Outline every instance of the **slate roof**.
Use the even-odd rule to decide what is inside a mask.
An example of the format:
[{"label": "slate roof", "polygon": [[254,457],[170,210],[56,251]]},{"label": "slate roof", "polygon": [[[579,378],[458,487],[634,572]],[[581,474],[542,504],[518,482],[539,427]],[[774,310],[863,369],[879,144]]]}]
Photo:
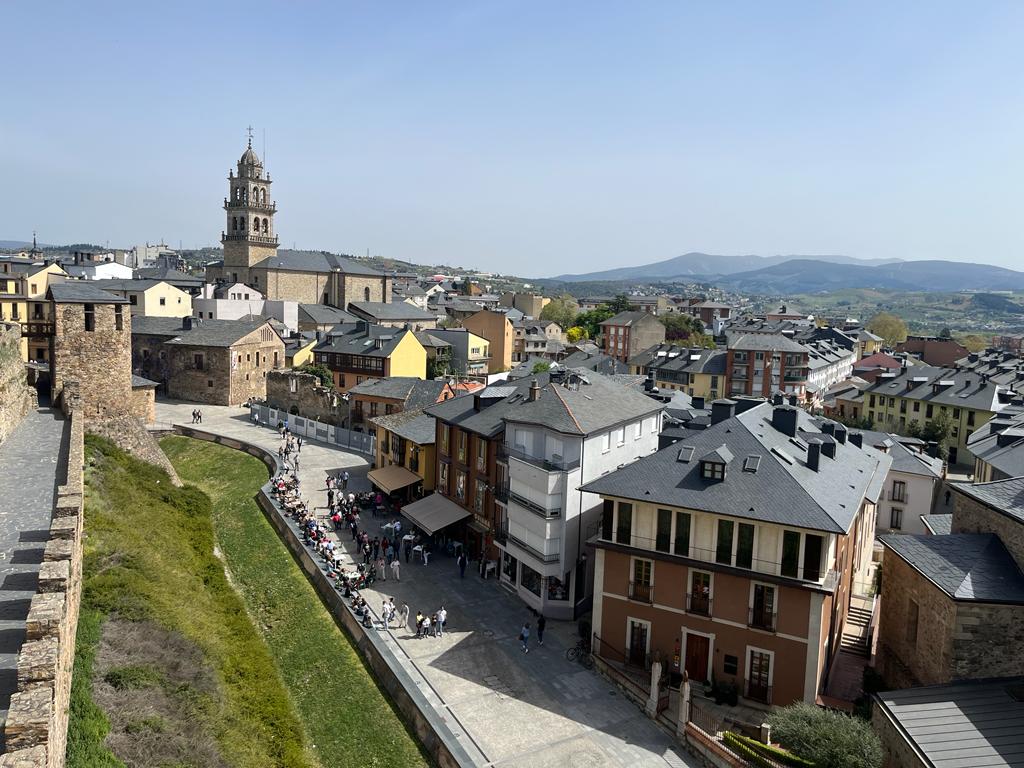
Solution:
[{"label": "slate roof", "polygon": [[453,346],[450,343],[433,335],[427,331],[418,331],[413,333],[424,348],[436,348],[440,349]]},{"label": "slate roof", "polygon": [[919,453],[909,448],[904,443],[909,439],[898,435],[870,430],[858,430],[863,436],[864,443],[876,448],[880,445],[885,445],[892,460],[892,471],[934,477],[941,477],[943,463],[941,459],[934,458],[924,453]]},{"label": "slate roof", "polygon": [[391,303],[377,302],[350,302],[348,308],[354,314],[374,321],[419,320],[435,320],[437,316],[411,304],[404,302]]},{"label": "slate roof", "polygon": [[624,326],[628,327],[646,318],[656,319],[649,313],[641,311],[623,311],[601,322],[599,326]]},{"label": "slate roof", "polygon": [[151,279],[130,279],[108,278],[103,278],[90,281],[99,287],[107,290],[130,291],[145,291],[166,282],[165,280]]},{"label": "slate roof", "polygon": [[406,410],[398,413],[380,416],[369,419],[371,423],[418,445],[430,445],[435,443],[436,435],[436,421],[434,417],[428,415],[421,409]]},{"label": "slate roof", "polygon": [[241,320],[193,319],[193,326],[191,330],[183,329],[183,318],[175,318],[144,316],[134,316],[132,324],[132,335],[162,336],[167,338],[166,344],[209,347],[229,347],[248,334],[268,324],[267,319]]},{"label": "slate roof", "polygon": [[993,418],[970,435],[967,442],[968,449],[972,454],[1008,477],[1024,476],[1024,434],[1018,434],[1017,430],[1024,428],[1024,409],[1011,404]]},{"label": "slate roof", "polygon": [[[389,357],[406,333],[413,333],[406,329],[391,328],[371,323],[357,323],[340,324],[329,331],[327,337],[314,348],[314,352],[357,355],[375,357]],[[382,340],[381,348],[377,348],[374,342],[378,339]]]},{"label": "slate roof", "polygon": [[159,280],[173,284],[183,284],[200,286],[205,282],[203,277],[191,275],[175,269],[163,266],[162,267],[144,268],[136,270],[138,277],[146,279],[154,279]]},{"label": "slate roof", "polygon": [[932,535],[948,535],[951,533],[952,519],[952,514],[928,514],[920,516],[923,523]]},{"label": "slate roof", "polygon": [[87,281],[69,280],[49,285],[47,296],[57,303],[84,303],[107,304],[125,304],[129,303],[127,298],[116,295],[104,290],[95,284],[99,281]]},{"label": "slate roof", "polygon": [[1024,524],[1024,476],[1007,479],[983,483],[954,482],[949,484],[960,492],[998,510]]},{"label": "slate roof", "polygon": [[949,596],[958,600],[1024,604],[1024,576],[997,535],[990,534],[915,535],[892,534],[879,537],[879,541]]},{"label": "slate roof", "polygon": [[358,319],[349,312],[333,306],[321,304],[298,304],[299,320],[307,320],[319,325],[324,325],[354,322]]},{"label": "slate roof", "polygon": [[132,388],[135,389],[153,387],[159,386],[158,382],[153,381],[138,375],[133,374],[131,384]]},{"label": "slate roof", "polygon": [[447,383],[442,380],[423,380],[412,377],[389,377],[369,379],[349,389],[349,394],[401,400],[409,408],[421,408],[435,403],[447,387]]},{"label": "slate roof", "polygon": [[882,715],[895,722],[905,738],[923,755],[929,768],[1022,768],[1024,761],[1024,678],[1004,678],[898,690],[875,694],[876,703],[882,710]]},{"label": "slate roof", "polygon": [[[690,429],[683,440],[582,486],[585,491],[650,503],[661,504],[810,529],[846,534],[865,497],[876,500],[892,459],[868,447],[858,448],[850,442],[837,443],[835,460],[822,455],[817,473],[806,465],[807,438],[829,439],[806,412],[795,409],[799,437],[793,438],[772,426],[773,405],[763,403],[699,432]],[[737,460],[727,467],[725,481],[715,482],[701,478],[699,458],[725,444]],[[693,458],[685,463],[677,460],[681,446],[693,446]],[[745,458],[758,455],[761,459],[755,472],[744,471]]]},{"label": "slate roof", "polygon": [[629,374],[629,366],[616,359],[599,352],[591,352],[577,351],[559,361],[552,361],[546,358],[533,356],[517,364],[508,375],[508,380],[516,380],[532,376],[533,366],[537,363],[549,363],[551,370],[566,369],[585,369],[606,375]]},{"label": "slate roof", "polygon": [[282,249],[276,255],[256,264],[254,268],[259,269],[269,268],[290,271],[315,272],[331,272],[337,269],[343,273],[367,276],[384,277],[384,273],[363,265],[356,261],[332,254],[299,252]]},{"label": "slate roof", "polygon": [[[968,408],[977,410],[996,411],[1002,407],[997,394],[1000,387],[994,380],[985,381],[980,373],[972,370],[960,370],[922,365],[915,365],[896,375],[882,374],[863,392],[869,399],[872,394],[889,397],[902,397],[957,408]],[[953,382],[949,385],[936,389],[933,385],[946,381]]]},{"label": "slate roof", "polygon": [[750,333],[739,335],[727,335],[729,350],[773,351],[806,353],[808,350],[802,345],[782,335],[759,333]]}]

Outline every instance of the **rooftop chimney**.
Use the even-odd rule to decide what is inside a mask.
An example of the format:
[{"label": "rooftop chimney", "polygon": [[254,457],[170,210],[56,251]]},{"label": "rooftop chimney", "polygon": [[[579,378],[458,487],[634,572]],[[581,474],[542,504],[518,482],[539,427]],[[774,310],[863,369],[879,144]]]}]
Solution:
[{"label": "rooftop chimney", "polygon": [[529,389],[529,401],[533,402],[538,400],[540,395],[540,387],[537,379],[532,379]]},{"label": "rooftop chimney", "polygon": [[845,444],[847,439],[848,430],[845,426],[841,424],[837,424],[835,427],[834,434],[835,439],[841,444]]},{"label": "rooftop chimney", "polygon": [[821,442],[821,454],[831,459],[835,460],[836,456],[837,443],[833,440],[827,440]]},{"label": "rooftop chimney", "polygon": [[194,318],[190,316],[182,316],[182,330],[192,330],[193,326],[193,322]]},{"label": "rooftop chimney", "polygon": [[775,429],[791,437],[795,437],[797,433],[798,411],[792,406],[781,405],[774,407],[772,417],[772,424]]},{"label": "rooftop chimney", "polygon": [[795,408],[798,404],[799,400],[797,394],[791,394],[789,397],[789,404]]},{"label": "rooftop chimney", "polygon": [[697,410],[703,410],[705,407],[705,398],[702,396],[692,396],[691,401],[692,407]]},{"label": "rooftop chimney", "polygon": [[732,417],[734,414],[736,404],[735,401],[728,399],[720,399],[712,402],[712,409],[711,420],[713,426]]},{"label": "rooftop chimney", "polygon": [[807,461],[807,467],[815,472],[819,472],[820,461],[820,457],[822,446],[821,440],[813,439],[808,442]]},{"label": "rooftop chimney", "polygon": [[832,435],[835,433],[836,423],[829,421],[825,421],[821,426],[821,432],[828,435]]},{"label": "rooftop chimney", "polygon": [[863,447],[863,434],[859,432],[850,432],[849,435],[849,440],[850,444],[851,444],[859,449]]},{"label": "rooftop chimney", "polygon": [[784,401],[784,396],[780,393],[775,393],[772,398],[773,405],[777,406],[782,405]]}]

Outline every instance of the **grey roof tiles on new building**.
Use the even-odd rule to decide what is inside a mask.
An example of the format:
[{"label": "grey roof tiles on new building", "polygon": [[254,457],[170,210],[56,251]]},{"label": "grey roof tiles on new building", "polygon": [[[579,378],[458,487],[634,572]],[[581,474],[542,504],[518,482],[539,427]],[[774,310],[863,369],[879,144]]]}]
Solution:
[{"label": "grey roof tiles on new building", "polygon": [[50,285],[48,289],[48,296],[56,303],[82,303],[105,304],[125,304],[129,303],[128,299],[106,291],[93,283],[97,281],[87,281],[69,280]]}]

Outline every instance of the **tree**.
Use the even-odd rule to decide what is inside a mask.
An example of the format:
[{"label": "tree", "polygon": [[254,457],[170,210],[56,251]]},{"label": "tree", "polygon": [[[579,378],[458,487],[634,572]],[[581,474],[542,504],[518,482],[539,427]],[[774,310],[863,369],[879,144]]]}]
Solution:
[{"label": "tree", "polygon": [[633,305],[628,296],[621,293],[616,295],[612,301],[607,304],[608,308],[615,314],[629,310]]},{"label": "tree", "polygon": [[579,312],[579,306],[572,297],[567,294],[553,299],[541,310],[540,319],[557,323],[562,329],[566,329],[573,325],[575,319]]},{"label": "tree", "polygon": [[804,701],[769,713],[767,718],[773,739],[794,754],[813,763],[816,768],[881,768],[883,755],[880,740],[865,720],[815,706]]},{"label": "tree", "polygon": [[927,423],[921,431],[921,439],[938,444],[938,457],[946,461],[954,425],[948,411],[940,409],[936,416]]},{"label": "tree", "polygon": [[704,326],[698,319],[689,315],[672,313],[672,314],[663,315],[658,318],[666,329],[666,340],[670,341],[674,341],[691,338],[691,336],[704,334]]},{"label": "tree", "polygon": [[600,323],[616,314],[609,307],[603,305],[596,309],[585,312],[577,316],[573,324],[583,329],[587,338],[596,339],[600,332]]},{"label": "tree", "polygon": [[586,330],[578,325],[573,325],[566,330],[566,338],[568,343],[573,344],[578,342],[586,337]]},{"label": "tree", "polygon": [[551,366],[550,362],[546,361],[537,361],[533,366],[531,370],[531,374],[538,374],[543,373],[549,371]]},{"label": "tree", "polygon": [[907,337],[907,327],[904,321],[894,314],[884,311],[878,313],[869,321],[868,328],[871,332],[881,337],[888,347],[892,347],[901,342],[905,341]]},{"label": "tree", "polygon": [[334,384],[333,374],[326,366],[319,364],[307,364],[299,369],[301,372],[313,375],[319,378],[321,386],[329,389],[333,388]]},{"label": "tree", "polygon": [[959,342],[971,352],[978,352],[982,351],[988,347],[988,342],[985,337],[977,334],[968,334],[959,338]]},{"label": "tree", "polygon": [[947,340],[952,339],[952,330],[948,327],[943,327],[938,334],[938,338]]}]

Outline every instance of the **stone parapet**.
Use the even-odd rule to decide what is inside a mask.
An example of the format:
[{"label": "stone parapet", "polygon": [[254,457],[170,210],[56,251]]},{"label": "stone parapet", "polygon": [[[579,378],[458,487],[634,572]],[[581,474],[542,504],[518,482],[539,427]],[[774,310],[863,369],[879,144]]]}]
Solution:
[{"label": "stone parapet", "polygon": [[72,410],[66,483],[58,488],[49,540],[44,550],[44,561],[40,567],[38,592],[32,599],[26,621],[26,640],[18,656],[17,676],[18,690],[12,695],[9,713],[4,725],[5,753],[0,758],[0,768],[64,768],[70,693],[82,583],[84,421],[82,415]]}]

